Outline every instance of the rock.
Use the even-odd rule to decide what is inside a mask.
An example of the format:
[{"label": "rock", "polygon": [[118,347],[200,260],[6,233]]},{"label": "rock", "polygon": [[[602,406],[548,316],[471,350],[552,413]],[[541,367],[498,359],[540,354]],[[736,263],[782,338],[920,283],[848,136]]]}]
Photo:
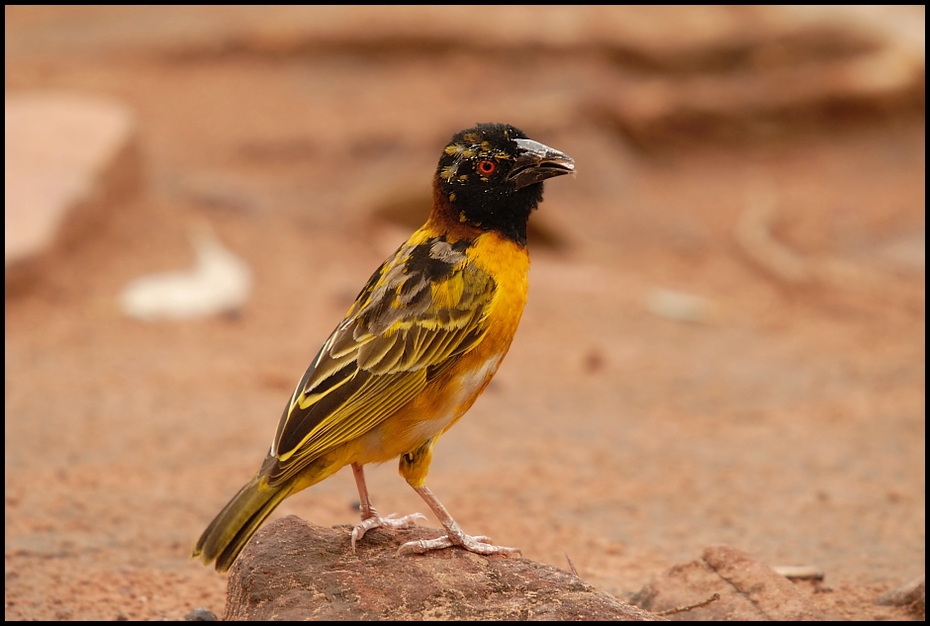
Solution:
[{"label": "rock", "polygon": [[923,618],[925,615],[925,577],[921,576],[901,586],[891,590],[881,595],[877,600],[878,604],[889,606],[907,606],[911,608],[914,613]]},{"label": "rock", "polygon": [[204,607],[198,607],[185,616],[185,621],[217,621],[216,615]]},{"label": "rock", "polygon": [[89,231],[88,226],[100,215],[101,209],[139,186],[139,163],[134,116],[126,106],[106,99],[63,93],[7,94],[5,101],[5,265],[7,281],[23,278],[42,256],[55,246],[73,241]]},{"label": "rock", "polygon": [[815,620],[824,618],[809,600],[787,579],[742,551],[726,546],[707,547],[700,559],[672,567],[646,586],[631,599],[632,603],[648,611],[660,612],[701,602],[718,593],[720,599],[689,611],[670,615],[670,619],[710,620]]},{"label": "rock", "polygon": [[661,619],[602,592],[568,572],[522,558],[482,557],[457,548],[427,554],[395,557],[396,550],[406,541],[437,537],[439,530],[420,526],[400,531],[369,530],[353,555],[350,546],[350,525],[323,529],[291,515],[268,525],[248,544],[230,571],[226,620],[304,619],[325,620],[519,619],[546,620],[648,620]]},{"label": "rock", "polygon": [[746,7],[719,8],[706,16],[719,24],[714,33],[687,54],[669,47],[671,38],[663,37],[665,48],[653,48],[650,63],[666,72],[636,76],[619,73],[616,81],[605,81],[589,99],[590,115],[612,127],[631,144],[645,151],[690,147],[709,141],[775,140],[791,132],[804,133],[861,119],[881,119],[890,114],[922,116],[925,102],[925,41],[922,7],[773,7],[754,7],[750,13],[741,13]]}]

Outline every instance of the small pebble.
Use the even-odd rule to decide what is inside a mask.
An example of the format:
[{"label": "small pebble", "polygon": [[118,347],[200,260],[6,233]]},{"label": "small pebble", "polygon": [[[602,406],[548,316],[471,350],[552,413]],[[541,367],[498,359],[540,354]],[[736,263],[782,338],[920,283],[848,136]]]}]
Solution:
[{"label": "small pebble", "polygon": [[185,621],[217,621],[217,617],[214,613],[203,607],[198,607],[185,616]]}]

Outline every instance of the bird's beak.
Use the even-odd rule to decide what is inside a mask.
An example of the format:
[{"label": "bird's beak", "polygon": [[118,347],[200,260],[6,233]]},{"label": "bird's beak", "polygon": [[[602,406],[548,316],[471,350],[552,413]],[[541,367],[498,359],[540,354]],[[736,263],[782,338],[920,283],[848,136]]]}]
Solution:
[{"label": "bird's beak", "polygon": [[574,160],[565,154],[532,139],[514,139],[519,149],[514,167],[507,179],[514,183],[516,190],[535,183],[541,182],[549,178],[566,174],[574,173]]}]

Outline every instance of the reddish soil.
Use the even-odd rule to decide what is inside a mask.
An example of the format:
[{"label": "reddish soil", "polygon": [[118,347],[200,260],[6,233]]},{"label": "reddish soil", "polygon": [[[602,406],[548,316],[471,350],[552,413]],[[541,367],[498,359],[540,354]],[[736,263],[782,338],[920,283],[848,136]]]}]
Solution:
[{"label": "reddish soil", "polygon": [[[79,241],[54,252],[33,284],[6,297],[6,617],[10,619],[178,619],[200,605],[223,615],[226,578],[188,558],[191,546],[213,515],[258,467],[292,387],[372,270],[425,216],[431,173],[445,139],[477,121],[507,121],[576,158],[578,176],[553,180],[534,220],[530,301],[512,350],[483,398],[437,446],[429,483],[466,531],[522,548],[525,557],[567,568],[566,555],[584,579],[624,599],[665,568],[697,557],[708,544],[729,543],[772,565],[815,564],[827,574],[809,593],[829,615],[857,619],[914,617],[905,608],[876,605],[878,595],[925,573],[925,321],[924,314],[925,147],[923,114],[877,111],[837,125],[802,124],[776,136],[642,151],[578,104],[614,69],[603,58],[528,50],[505,62],[469,51],[415,49],[264,51],[177,52],[158,42],[158,19],[102,9],[7,9],[6,90],[65,89],[111,96],[130,104],[138,114],[144,184]],[[252,266],[255,292],[240,316],[147,324],[121,316],[116,295],[136,275],[185,268],[194,259],[185,233],[198,220],[209,220],[223,241]],[[775,194],[774,236],[816,268],[845,267],[795,285],[751,260],[733,235],[741,215],[760,193]],[[356,494],[350,471],[287,500],[278,510],[326,525],[352,522]],[[423,511],[423,505],[390,465],[369,469],[369,487],[381,512]],[[650,307],[658,288],[700,295],[708,303],[697,321],[681,321]],[[104,35],[116,20],[124,38]]]}]

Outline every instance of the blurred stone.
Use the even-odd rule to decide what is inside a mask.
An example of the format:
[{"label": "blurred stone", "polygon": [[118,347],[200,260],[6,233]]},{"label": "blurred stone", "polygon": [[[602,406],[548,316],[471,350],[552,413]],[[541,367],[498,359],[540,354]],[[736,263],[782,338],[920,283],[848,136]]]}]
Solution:
[{"label": "blurred stone", "polygon": [[[609,52],[618,62],[639,67],[680,70],[724,63],[759,39],[774,39],[770,34],[792,33],[841,13],[840,9],[805,10],[780,7],[674,6],[550,6],[493,6],[483,9],[482,35],[479,39],[461,25],[475,19],[473,6],[381,6],[357,7],[335,6],[236,6],[220,12],[209,6],[143,7],[120,11],[88,5],[56,17],[53,35],[36,40],[27,29],[10,29],[7,53],[14,56],[90,49],[99,53],[136,49],[155,50],[178,56],[229,55],[245,53],[279,56],[296,55],[319,49],[344,50],[373,54],[403,50],[433,52],[452,49],[541,50],[595,49]],[[27,23],[36,10],[30,7],[12,7],[13,24]],[[824,42],[805,40],[805,48],[821,49]]]},{"label": "blurred stone", "polygon": [[137,188],[139,183],[138,149],[134,115],[125,105],[107,99],[64,93],[7,94],[5,101],[5,263],[7,283],[21,278],[35,267],[35,262],[56,245],[71,243],[87,233],[89,225],[99,218],[104,209]]},{"label": "blurred stone", "polygon": [[783,565],[781,566],[773,566],[772,569],[777,573],[791,580],[806,580],[821,581],[825,578],[825,574],[823,570],[815,565]]},{"label": "blurred stone", "polygon": [[636,621],[660,619],[592,587],[569,572],[520,558],[483,557],[456,548],[420,555],[395,557],[396,550],[406,541],[437,537],[439,530],[423,527],[387,532],[376,529],[366,534],[354,555],[350,548],[351,526],[322,528],[290,515],[263,528],[246,547],[230,571],[226,620],[304,619],[325,620],[521,619],[526,620],[613,620]]},{"label": "blurred stone", "polygon": [[646,586],[630,600],[633,604],[656,613],[701,602],[718,593],[719,599],[704,606],[668,616],[671,620],[816,620],[825,618],[807,598],[786,578],[742,551],[726,546],[707,547],[700,559],[672,567]]},{"label": "blurred stone", "polygon": [[882,240],[876,243],[870,252],[875,261],[890,270],[902,273],[909,273],[913,274],[925,272],[926,260],[926,233],[922,231],[915,231]]},{"label": "blurred stone", "polygon": [[916,7],[830,7],[757,7],[757,11],[747,15],[742,29],[720,29],[717,37],[692,51],[695,62],[688,68],[677,63],[677,51],[653,49],[653,66],[666,70],[637,76],[619,73],[612,83],[605,83],[591,97],[587,108],[597,119],[613,127],[633,145],[646,150],[694,145],[696,140],[770,140],[800,128],[802,132],[898,111],[922,116],[925,99],[925,50],[923,10]]},{"label": "blurred stone", "polygon": [[[82,7],[54,21],[49,35],[38,40],[16,24],[29,23],[32,7],[8,9],[7,57],[66,55],[78,50],[113,55],[146,49],[176,60],[254,55],[280,59],[320,53],[371,56],[482,53],[489,48],[507,53],[596,60],[608,76],[556,95],[551,103],[537,99],[529,109],[514,101],[534,126],[571,126],[579,117],[613,127],[631,143],[645,149],[694,146],[697,139],[770,139],[795,129],[808,132],[830,124],[891,111],[923,112],[925,76],[924,8],[904,6],[671,6],[637,7],[591,6],[487,7],[480,39],[460,26],[474,17],[470,6],[397,7],[241,6],[218,12],[212,7],[140,7],[116,12],[104,7]],[[256,144],[247,150],[267,159],[270,155],[316,154],[324,141],[318,136],[311,142],[298,138],[282,146]]]},{"label": "blurred stone", "polygon": [[925,577],[921,576],[901,586],[884,593],[877,600],[878,604],[889,606],[908,606],[912,607],[913,611],[922,618],[925,616]]},{"label": "blurred stone", "polygon": [[217,617],[214,613],[203,607],[198,607],[185,616],[185,621],[217,621]]},{"label": "blurred stone", "polygon": [[[461,26],[474,18],[473,6],[235,6],[221,12],[210,6],[142,7],[119,11],[103,6],[85,5],[55,18],[50,36],[37,38],[26,28],[12,28],[8,34],[7,52],[15,58],[27,54],[67,53],[77,49],[109,54],[115,51],[155,50],[171,56],[228,56],[242,53],[275,56],[302,55],[315,50],[345,51],[374,55],[406,51],[433,53],[457,49],[513,51],[601,52],[618,65],[662,73],[729,70],[749,66],[772,67],[798,65],[812,58],[830,58],[875,48],[875,40],[893,34],[899,45],[922,49],[924,20],[922,7],[788,6],[520,6],[486,6],[480,39]],[[14,25],[29,24],[37,9],[30,7],[12,7],[7,17]]]},{"label": "blurred stone", "polygon": [[696,323],[711,323],[716,316],[714,304],[708,299],[697,295],[653,286],[648,292],[645,299],[645,307],[651,313],[662,318],[676,321]]}]

